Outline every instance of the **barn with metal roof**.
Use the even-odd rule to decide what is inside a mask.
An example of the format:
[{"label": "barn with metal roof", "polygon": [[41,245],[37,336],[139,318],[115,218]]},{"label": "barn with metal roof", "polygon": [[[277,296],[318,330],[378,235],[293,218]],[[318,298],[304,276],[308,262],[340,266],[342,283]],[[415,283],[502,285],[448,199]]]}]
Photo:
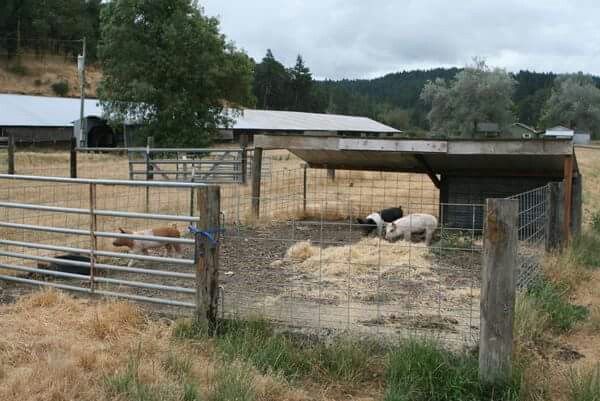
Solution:
[{"label": "barn with metal roof", "polygon": [[[0,128],[5,136],[13,134],[17,142],[58,142],[69,141],[75,128],[75,135],[78,136],[79,130],[80,100],[75,98],[65,98],[4,94],[0,94]],[[233,139],[245,134],[251,139],[255,133],[305,133],[314,134],[323,133],[332,134],[343,133],[361,136],[382,135],[393,136],[400,131],[365,117],[282,111],[244,109],[240,111],[228,109],[224,112],[233,120],[231,126],[221,128],[221,138],[226,139]],[[123,141],[123,136],[113,131],[103,118],[103,110],[97,99],[87,99],[85,103],[86,131],[84,138],[78,138],[78,144],[85,146],[116,146]],[[128,121],[126,126],[136,126],[134,122]]]}]

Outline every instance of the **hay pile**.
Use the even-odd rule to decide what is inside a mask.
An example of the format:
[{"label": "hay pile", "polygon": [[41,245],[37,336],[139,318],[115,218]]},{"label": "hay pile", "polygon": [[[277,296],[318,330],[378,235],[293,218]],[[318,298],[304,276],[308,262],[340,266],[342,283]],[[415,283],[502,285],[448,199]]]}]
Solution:
[{"label": "hay pile", "polygon": [[399,241],[392,243],[377,238],[367,237],[354,244],[339,246],[332,246],[324,248],[314,245],[309,241],[298,242],[290,247],[285,254],[284,261],[294,263],[298,269],[308,272],[334,276],[348,275],[349,269],[351,274],[380,273],[400,268],[407,268],[421,270],[429,270],[430,263],[427,259],[428,249],[424,244],[417,244],[404,241]]}]

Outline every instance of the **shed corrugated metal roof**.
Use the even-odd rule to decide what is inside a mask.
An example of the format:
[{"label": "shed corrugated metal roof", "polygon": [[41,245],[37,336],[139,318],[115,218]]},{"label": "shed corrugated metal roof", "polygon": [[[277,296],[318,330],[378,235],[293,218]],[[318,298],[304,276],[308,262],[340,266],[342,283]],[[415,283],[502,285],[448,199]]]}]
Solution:
[{"label": "shed corrugated metal roof", "polygon": [[269,131],[322,131],[355,132],[396,133],[400,131],[365,117],[360,117],[330,114],[325,114],[298,112],[244,109],[240,115],[234,117],[235,121],[232,128],[238,130]]},{"label": "shed corrugated metal roof", "polygon": [[[62,127],[69,127],[73,125],[73,121],[78,120],[80,115],[80,99],[74,98],[68,98],[5,94],[0,94],[0,126],[9,127],[9,126]],[[102,116],[102,111],[96,99],[87,99],[85,102],[85,116]]]},{"label": "shed corrugated metal roof", "polygon": [[[400,131],[365,117],[359,117],[329,114],[245,109],[240,114],[227,109],[226,113],[235,120],[230,128],[238,130],[259,131],[321,131],[395,133]],[[79,119],[80,107],[80,100],[76,98],[67,98],[8,94],[0,94],[0,126],[21,126],[54,127],[72,126],[73,122]],[[97,99],[87,99],[85,103],[85,117],[103,117],[103,111]]]}]

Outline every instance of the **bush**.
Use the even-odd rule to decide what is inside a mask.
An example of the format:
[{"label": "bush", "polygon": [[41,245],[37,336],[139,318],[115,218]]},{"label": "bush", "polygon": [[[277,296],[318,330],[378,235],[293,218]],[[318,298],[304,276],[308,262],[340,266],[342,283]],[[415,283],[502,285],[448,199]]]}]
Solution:
[{"label": "bush", "polygon": [[8,67],[7,70],[11,73],[15,74],[16,75],[25,76],[29,74],[29,70],[23,65],[18,63],[19,64],[14,64]]},{"label": "bush", "polygon": [[514,382],[509,383],[503,388],[490,389],[480,385],[478,374],[478,359],[475,355],[451,353],[432,341],[409,340],[402,344],[389,356],[387,370],[387,381],[385,395],[385,401],[452,401],[478,400],[517,400],[520,386],[520,377],[516,374]]},{"label": "bush", "polygon": [[542,278],[533,284],[528,291],[528,296],[531,296],[548,316],[548,322],[551,329],[557,333],[563,333],[572,329],[576,323],[586,319],[589,313],[588,309],[582,306],[571,304],[567,298],[567,289],[559,287],[557,284],[553,284]]},{"label": "bush", "polygon": [[600,234],[589,232],[587,233],[583,233],[573,240],[571,251],[572,256],[576,262],[590,268],[600,268]]},{"label": "bush", "polygon": [[51,86],[51,88],[56,95],[63,97],[67,95],[69,91],[69,85],[68,81],[64,80],[63,80],[55,82]]}]

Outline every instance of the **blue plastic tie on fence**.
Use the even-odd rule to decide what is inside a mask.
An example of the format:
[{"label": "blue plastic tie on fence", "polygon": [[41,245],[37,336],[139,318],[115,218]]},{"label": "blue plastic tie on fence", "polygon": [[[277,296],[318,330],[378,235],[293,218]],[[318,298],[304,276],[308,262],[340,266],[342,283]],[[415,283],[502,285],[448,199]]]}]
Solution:
[{"label": "blue plastic tie on fence", "polygon": [[190,225],[188,228],[189,231],[194,234],[198,234],[205,237],[206,238],[214,245],[218,244],[219,241],[214,238],[214,234],[221,233],[225,231],[222,229],[213,229],[204,231]]}]

